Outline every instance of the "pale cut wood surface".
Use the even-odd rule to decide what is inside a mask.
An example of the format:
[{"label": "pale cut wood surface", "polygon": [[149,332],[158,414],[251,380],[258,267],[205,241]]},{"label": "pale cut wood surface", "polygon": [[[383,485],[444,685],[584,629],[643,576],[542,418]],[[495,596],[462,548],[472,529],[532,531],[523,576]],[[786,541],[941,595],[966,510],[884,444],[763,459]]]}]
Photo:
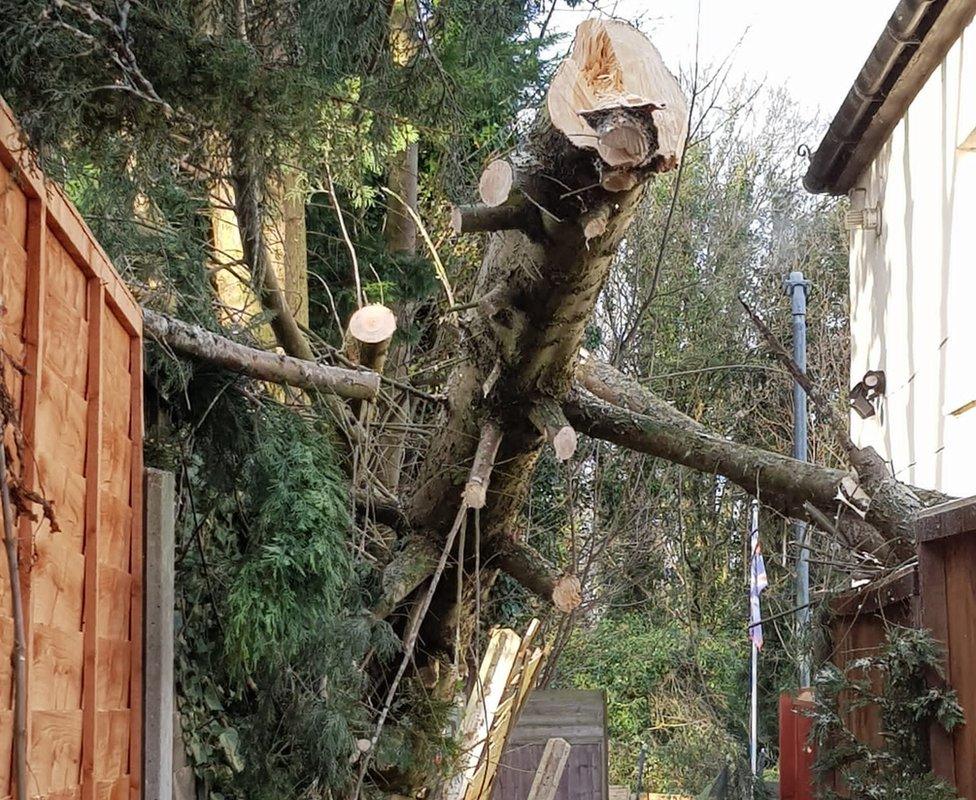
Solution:
[{"label": "pale cut wood surface", "polygon": [[547,97],[547,107],[552,122],[578,146],[596,149],[597,133],[579,113],[611,106],[636,106],[651,103],[664,109],[654,114],[661,154],[679,160],[687,133],[687,105],[676,79],[665,65],[658,51],[642,33],[626,23],[614,20],[590,19],[578,26],[570,58],[564,60],[556,72]]}]

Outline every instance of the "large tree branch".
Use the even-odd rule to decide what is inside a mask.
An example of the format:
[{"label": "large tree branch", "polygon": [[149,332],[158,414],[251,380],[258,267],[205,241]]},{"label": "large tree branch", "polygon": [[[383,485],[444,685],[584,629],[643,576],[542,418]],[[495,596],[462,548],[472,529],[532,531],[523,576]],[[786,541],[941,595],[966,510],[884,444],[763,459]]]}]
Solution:
[{"label": "large tree branch", "polygon": [[832,510],[836,508],[839,491],[848,473],[800,461],[756,447],[735,442],[707,430],[657,398],[642,411],[607,402],[578,387],[572,390],[564,406],[567,417],[579,432],[633,450],[649,454],[704,472],[722,475],[751,494],[759,496],[766,503],[792,516],[805,516],[802,507],[804,501],[812,502],[817,507]]},{"label": "large tree branch", "polygon": [[145,332],[180,355],[190,356],[257,379],[307,389],[313,389],[354,399],[372,399],[379,391],[380,377],[377,373],[339,368],[245,346],[201,328],[148,309],[143,309],[143,321]]},{"label": "large tree branch", "polygon": [[898,559],[912,548],[906,532],[921,503],[920,492],[887,476],[871,475],[869,481],[861,474],[796,460],[780,454],[730,440],[711,431],[655,395],[650,390],[606,364],[585,356],[576,373],[576,385],[563,405],[568,419],[581,433],[706,472],[722,475],[774,508],[795,517],[808,517],[805,502],[829,514],[854,506],[861,515],[848,514],[848,523],[860,545],[883,557]]}]

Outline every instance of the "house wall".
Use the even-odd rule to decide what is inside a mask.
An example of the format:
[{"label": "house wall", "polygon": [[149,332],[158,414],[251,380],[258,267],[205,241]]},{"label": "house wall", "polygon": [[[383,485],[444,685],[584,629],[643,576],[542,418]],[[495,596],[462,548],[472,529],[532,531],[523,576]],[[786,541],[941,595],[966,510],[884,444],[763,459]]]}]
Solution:
[{"label": "house wall", "polygon": [[877,415],[865,420],[852,413],[852,433],[857,444],[874,446],[889,459],[898,478],[923,487],[940,489],[954,495],[976,495],[976,213],[976,22],[967,28],[921,91],[851,195],[852,207],[880,207],[881,230],[852,232],[850,286],[852,338],[851,381],[856,384],[867,370],[881,369],[886,372],[887,390]]}]

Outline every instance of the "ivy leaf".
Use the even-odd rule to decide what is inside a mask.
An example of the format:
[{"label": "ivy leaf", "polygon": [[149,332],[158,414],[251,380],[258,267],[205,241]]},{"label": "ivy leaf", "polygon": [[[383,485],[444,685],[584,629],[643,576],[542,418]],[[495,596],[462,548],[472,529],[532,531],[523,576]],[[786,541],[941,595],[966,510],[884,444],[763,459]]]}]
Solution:
[{"label": "ivy leaf", "polygon": [[207,684],[203,692],[203,698],[208,708],[212,710],[219,711],[224,710],[224,707],[213,684]]},{"label": "ivy leaf", "polygon": [[233,769],[237,772],[243,772],[245,765],[240,753],[240,745],[238,731],[234,728],[225,728],[218,737],[218,741],[228,761]]}]

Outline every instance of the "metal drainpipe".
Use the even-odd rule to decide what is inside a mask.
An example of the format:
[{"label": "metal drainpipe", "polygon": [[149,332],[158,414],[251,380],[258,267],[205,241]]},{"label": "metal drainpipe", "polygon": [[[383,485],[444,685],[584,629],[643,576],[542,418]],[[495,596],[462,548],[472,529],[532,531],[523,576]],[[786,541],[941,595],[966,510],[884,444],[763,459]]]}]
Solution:
[{"label": "metal drainpipe", "polygon": [[[800,370],[806,373],[806,324],[807,298],[811,283],[803,278],[802,271],[792,271],[783,284],[791,299],[793,328],[793,358]],[[806,523],[796,519],[793,524],[795,542],[798,548],[796,571],[796,634],[809,630],[810,611],[809,606],[809,555]],[[800,461],[807,461],[808,421],[806,393],[798,382],[794,382],[793,396],[794,406],[794,439],[793,456]],[[799,657],[799,678],[800,688],[810,687],[811,671],[809,656],[804,653]]]}]

